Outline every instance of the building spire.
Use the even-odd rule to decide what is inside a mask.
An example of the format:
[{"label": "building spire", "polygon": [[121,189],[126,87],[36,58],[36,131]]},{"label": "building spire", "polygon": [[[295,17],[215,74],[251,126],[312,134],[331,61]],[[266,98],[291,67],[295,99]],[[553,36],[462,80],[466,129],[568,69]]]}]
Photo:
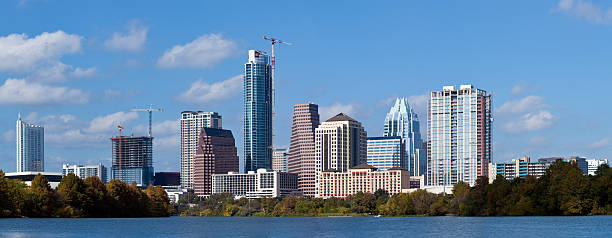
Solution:
[{"label": "building spire", "polygon": [[18,120],[21,121],[21,115],[19,111],[18,114]]}]

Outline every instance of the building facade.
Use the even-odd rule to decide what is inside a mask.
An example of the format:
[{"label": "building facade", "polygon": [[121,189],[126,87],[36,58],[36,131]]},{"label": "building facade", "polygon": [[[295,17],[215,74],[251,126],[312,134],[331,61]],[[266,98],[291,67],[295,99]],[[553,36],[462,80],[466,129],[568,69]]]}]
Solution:
[{"label": "building facade", "polygon": [[155,172],[154,177],[154,186],[180,186],[180,172]]},{"label": "building facade", "polygon": [[540,177],[545,174],[546,170],[552,163],[548,162],[531,162],[531,159],[528,157],[524,157],[519,159],[513,159],[511,163],[490,163],[489,174],[489,182],[492,183],[497,175],[501,175],[504,179],[511,180],[517,178],[526,178],[527,176],[531,176]]},{"label": "building facade", "polygon": [[61,181],[63,177],[62,173],[58,172],[44,172],[30,171],[28,172],[23,172],[5,173],[5,178],[10,179],[17,179],[29,186],[31,186],[32,182],[37,175],[40,174],[44,176],[49,182],[49,184],[52,189],[56,189]]},{"label": "building facade", "polygon": [[272,170],[278,171],[281,172],[288,172],[288,164],[289,150],[287,149],[275,149],[273,153],[272,164]]},{"label": "building facade", "polygon": [[[315,183],[319,185],[318,177],[322,171],[333,170],[341,172],[346,172],[350,168],[367,162],[367,134],[360,122],[342,113],[341,113],[324,122],[315,129]],[[319,186],[315,186],[315,197],[318,192]]]},{"label": "building facade", "polygon": [[346,172],[332,171],[334,170],[323,171],[320,175],[318,186],[319,187],[317,197],[326,199],[333,197],[344,198],[359,192],[374,194],[377,190],[382,189],[386,191],[391,195],[401,193],[403,189],[410,189],[410,173],[402,168],[394,168],[384,171],[379,171],[375,167],[365,164],[353,167]]},{"label": "building facade", "polygon": [[16,172],[27,172],[31,171],[36,172],[44,172],[44,127],[39,125],[31,124],[22,121],[20,114],[16,123]]},{"label": "building facade", "polygon": [[606,159],[588,159],[586,160],[588,167],[588,175],[595,175],[595,173],[600,165],[604,164],[608,164],[608,160]]},{"label": "building facade", "polygon": [[491,95],[484,90],[475,88],[471,85],[462,85],[458,88],[454,86],[446,86],[440,91],[432,92],[429,100],[428,135],[427,163],[426,180],[428,186],[450,186],[462,181],[474,186],[478,177],[488,175],[488,166],[491,156],[491,126],[492,122],[491,109]]},{"label": "building facade", "polygon": [[414,111],[410,106],[406,98],[397,98],[394,106],[390,110],[385,119],[383,134],[384,137],[399,136],[403,139],[405,146],[405,157],[402,166],[411,173],[411,176],[418,176],[423,175],[426,169],[426,156],[422,147],[423,143],[420,131],[420,125],[417,114]]},{"label": "building facade", "polygon": [[74,174],[80,178],[85,179],[92,176],[98,177],[104,183],[108,182],[108,173],[107,169],[104,165],[100,164],[96,165],[88,165],[86,166],[78,165],[62,164],[62,175],[65,176],[70,173]]},{"label": "building facade", "polygon": [[561,157],[557,157],[543,158],[538,159],[538,162],[544,162],[553,163],[558,160],[561,160],[565,162],[571,163],[575,163],[578,167],[584,174],[588,174],[588,164],[585,157],[574,156],[572,157],[565,158]]},{"label": "building facade", "polygon": [[315,194],[315,131],[319,124],[319,120],[318,105],[310,103],[305,104],[295,104],[292,121],[292,130],[290,142],[288,161],[288,172],[298,174],[298,189],[303,195],[313,197]]},{"label": "building facade", "polygon": [[297,174],[287,173],[275,171],[268,169],[259,169],[256,171],[249,171],[245,174],[230,172],[227,174],[218,174],[212,175],[212,180],[213,194],[224,193],[230,193],[237,197],[257,198],[266,197],[276,197],[287,196],[298,191],[297,188]]},{"label": "building facade", "polygon": [[147,137],[122,136],[111,138],[112,144],[112,158],[111,179],[118,179],[130,184],[134,182],[140,187],[146,187],[151,184],[153,184],[154,175],[153,162],[153,154],[152,145],[153,137]]},{"label": "building facade", "polygon": [[206,196],[211,194],[212,190],[212,174],[225,174],[229,172],[239,172],[239,159],[237,154],[237,150],[235,146],[235,141],[232,132],[228,130],[212,128],[202,128],[197,148],[196,155],[194,159],[194,174],[193,181],[194,193],[199,196]]},{"label": "building facade", "polygon": [[200,133],[203,128],[213,128],[222,129],[222,117],[216,112],[190,111],[183,111],[181,114],[180,125],[180,129],[181,165],[180,174],[181,172],[181,185],[187,188],[193,188],[193,175],[194,177],[193,161],[196,153],[196,149]]},{"label": "building facade", "polygon": [[271,68],[268,55],[263,52],[255,50],[248,50],[249,60],[245,65],[244,82],[244,158],[245,171],[255,171],[260,168],[271,168],[272,164],[272,114],[273,104]]},{"label": "building facade", "polygon": [[404,159],[406,158],[405,154],[406,152],[404,140],[399,136],[393,136],[391,137],[371,137],[367,138],[367,164],[368,164],[380,170],[387,170],[395,167],[406,168],[405,163],[408,162]]}]

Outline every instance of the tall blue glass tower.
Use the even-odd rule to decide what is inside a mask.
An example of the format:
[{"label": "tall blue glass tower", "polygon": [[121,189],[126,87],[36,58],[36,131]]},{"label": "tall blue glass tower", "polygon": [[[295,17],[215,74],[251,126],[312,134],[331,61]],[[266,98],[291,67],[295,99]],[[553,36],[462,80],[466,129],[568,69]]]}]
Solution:
[{"label": "tall blue glass tower", "polygon": [[384,127],[383,137],[400,136],[404,140],[406,152],[404,164],[406,169],[410,171],[411,176],[420,176],[425,173],[427,160],[422,145],[423,143],[421,138],[419,121],[417,115],[410,106],[406,98],[397,98],[394,106],[390,110],[386,117]]},{"label": "tall blue glass tower", "polygon": [[249,59],[245,66],[244,85],[244,161],[245,171],[255,171],[260,168],[266,168],[271,169],[272,161],[272,99],[272,68],[270,64],[269,57],[266,53],[255,50],[248,50]]}]

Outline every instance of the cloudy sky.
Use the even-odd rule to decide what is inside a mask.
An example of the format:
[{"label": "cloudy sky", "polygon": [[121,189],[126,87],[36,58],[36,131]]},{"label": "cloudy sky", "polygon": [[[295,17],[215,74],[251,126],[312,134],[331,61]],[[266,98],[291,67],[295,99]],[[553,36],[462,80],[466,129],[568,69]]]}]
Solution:
[{"label": "cloudy sky", "polygon": [[15,122],[19,112],[26,121],[45,125],[45,163],[48,171],[59,171],[62,163],[103,163],[110,166],[110,137],[116,133],[116,125],[122,121],[127,133],[146,135],[147,115],[130,109],[150,104],[158,105],[166,111],[154,114],[155,165],[156,171],[179,171],[178,120],[181,110],[217,111],[222,114],[224,127],[233,131],[242,152],[242,73],[248,49],[270,50],[269,43],[261,38],[267,34],[294,44],[277,48],[277,59],[275,144],[281,148],[289,145],[292,104],[310,102],[319,103],[322,119],[343,111],[365,124],[369,136],[381,136],[384,117],[395,97],[407,97],[419,113],[423,127],[421,133],[426,134],[426,103],[429,92],[445,85],[473,84],[492,93],[494,106],[493,161],[500,162],[524,155],[533,157],[579,155],[606,159],[612,150],[609,144],[612,130],[609,94],[612,87],[612,3],[603,0],[433,1],[396,1],[373,3],[369,1],[270,1],[265,4],[257,1],[198,1],[177,3],[165,1],[95,1],[23,0],[0,1],[0,169],[15,171]]}]

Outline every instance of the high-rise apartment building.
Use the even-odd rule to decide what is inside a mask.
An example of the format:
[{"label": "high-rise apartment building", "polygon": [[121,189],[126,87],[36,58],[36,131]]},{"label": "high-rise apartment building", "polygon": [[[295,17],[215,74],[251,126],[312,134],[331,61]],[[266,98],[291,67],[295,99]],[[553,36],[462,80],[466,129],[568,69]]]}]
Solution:
[{"label": "high-rise apartment building", "polygon": [[272,154],[272,114],[273,104],[271,68],[268,55],[263,52],[255,50],[248,50],[249,59],[245,66],[244,83],[244,161],[245,171],[255,171],[260,168],[271,168]]},{"label": "high-rise apartment building", "polygon": [[310,103],[305,104],[295,104],[294,109],[292,123],[292,130],[290,142],[288,164],[288,172],[298,174],[298,189],[303,195],[313,197],[315,194],[315,130],[319,125],[319,120],[318,105]]},{"label": "high-rise apartment building", "polygon": [[273,151],[272,166],[272,170],[278,171],[281,172],[288,172],[288,164],[289,150],[287,149],[276,149]]},{"label": "high-rise apartment building", "polygon": [[451,86],[446,86],[440,91],[431,92],[429,101],[428,134],[429,146],[427,160],[426,182],[428,186],[437,186],[454,185],[461,180],[473,186],[479,176],[488,176],[488,166],[491,156],[491,126],[492,122],[491,109],[491,96],[484,90],[478,89],[470,85],[462,85],[458,88]]},{"label": "high-rise apartment building", "polygon": [[196,152],[199,135],[203,128],[213,128],[222,129],[222,117],[216,112],[190,111],[184,111],[181,113],[180,126],[180,135],[181,157],[181,166],[180,170],[181,176],[181,185],[187,188],[193,188],[193,177],[194,175],[193,162]]},{"label": "high-rise apartment building", "polygon": [[393,168],[401,168],[405,169],[406,158],[405,153],[406,153],[404,141],[402,137],[396,136],[390,137],[371,137],[367,138],[367,164],[377,168],[382,171],[387,170]]},{"label": "high-rise apartment building", "polygon": [[423,142],[421,138],[420,125],[417,115],[410,106],[406,98],[397,98],[395,104],[390,110],[385,119],[383,134],[384,137],[395,136],[400,136],[404,141],[406,151],[403,165],[406,170],[410,171],[411,176],[419,176],[424,174],[426,167],[426,156],[422,147]]},{"label": "high-rise apartment building", "polygon": [[214,174],[225,174],[229,172],[239,172],[239,161],[233,135],[231,131],[227,130],[212,128],[202,128],[202,132],[200,133],[199,140],[197,147],[196,155],[194,159],[194,167],[193,186],[195,194],[199,196],[203,196],[210,195],[212,190],[212,185],[211,176]]},{"label": "high-rise apartment building", "polygon": [[[315,129],[315,183],[319,185],[319,176],[321,172],[331,170],[342,172],[348,171],[351,167],[359,165],[367,162],[367,134],[360,122],[342,113],[341,113],[324,122]],[[315,187],[315,197],[318,193],[318,187]]]},{"label": "high-rise apartment building", "polygon": [[103,164],[93,165],[89,165],[85,166],[81,165],[77,165],[63,164],[62,167],[62,175],[65,176],[71,173],[82,179],[85,179],[92,176],[98,177],[104,183],[108,182],[107,168]]},{"label": "high-rise apartment building", "polygon": [[22,121],[20,114],[16,123],[16,172],[44,172],[44,127],[39,125],[31,124]]},{"label": "high-rise apartment building", "polygon": [[141,187],[145,187],[153,183],[154,176],[153,161],[153,154],[152,145],[153,137],[147,137],[122,136],[111,138],[112,144],[112,159],[111,178],[121,180],[129,184],[136,182],[137,186]]}]

